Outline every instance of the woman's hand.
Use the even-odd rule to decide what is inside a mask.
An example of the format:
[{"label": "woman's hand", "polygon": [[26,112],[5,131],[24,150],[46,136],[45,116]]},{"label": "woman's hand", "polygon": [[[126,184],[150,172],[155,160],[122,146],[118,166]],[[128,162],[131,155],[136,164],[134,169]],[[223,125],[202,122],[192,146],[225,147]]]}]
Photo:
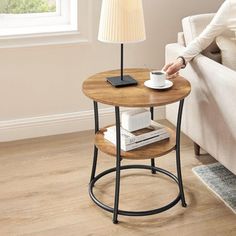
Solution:
[{"label": "woman's hand", "polygon": [[176,61],[165,65],[162,70],[166,72],[169,76],[176,74],[183,66],[184,64],[183,65],[183,60],[180,58],[179,57]]}]

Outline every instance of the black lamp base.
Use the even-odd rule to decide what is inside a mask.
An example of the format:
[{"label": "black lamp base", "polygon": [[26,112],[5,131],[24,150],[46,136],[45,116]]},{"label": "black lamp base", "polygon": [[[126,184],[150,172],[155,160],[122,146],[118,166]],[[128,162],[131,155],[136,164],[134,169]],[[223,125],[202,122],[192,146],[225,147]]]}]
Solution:
[{"label": "black lamp base", "polygon": [[125,75],[124,74],[123,79],[122,81],[120,76],[115,77],[111,77],[107,78],[107,82],[109,82],[112,86],[117,87],[122,87],[136,85],[138,84],[138,82],[130,76],[129,75]]}]

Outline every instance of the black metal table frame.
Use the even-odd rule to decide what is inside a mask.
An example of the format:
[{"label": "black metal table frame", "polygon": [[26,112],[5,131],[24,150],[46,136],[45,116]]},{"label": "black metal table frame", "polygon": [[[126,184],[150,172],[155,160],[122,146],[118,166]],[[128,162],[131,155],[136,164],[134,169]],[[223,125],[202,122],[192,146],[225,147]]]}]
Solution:
[{"label": "black metal table frame", "polygon": [[[113,213],[113,223],[116,224],[118,223],[118,215],[135,216],[145,216],[160,213],[169,209],[175,205],[181,200],[183,208],[187,206],[185,199],[183,185],[181,169],[180,150],[180,141],[181,125],[183,108],[184,102],[183,98],[179,103],[179,107],[178,111],[176,133],[176,143],[175,147],[176,155],[176,162],[177,176],[166,170],[159,168],[155,166],[155,158],[151,159],[151,165],[129,165],[121,166],[121,155],[120,120],[120,107],[115,105],[116,131],[116,141],[117,139],[116,148],[116,167],[106,170],[96,176],[95,177],[97,164],[98,154],[98,148],[94,144],[94,149],[93,162],[91,176],[89,186],[89,194],[94,203],[103,209],[109,212]],[[119,207],[120,183],[120,171],[127,169],[144,169],[151,170],[152,174],[161,173],[169,177],[176,182],[179,188],[179,193],[177,197],[172,201],[168,204],[162,207],[153,210],[143,211],[128,211],[120,210]],[[96,198],[93,192],[93,188],[96,182],[101,178],[112,172],[116,172],[115,191],[114,208],[109,207],[100,201]],[[95,135],[99,130],[99,120],[98,103],[94,101],[94,109],[95,131]],[[152,121],[154,118],[154,108],[152,107],[150,108]]]}]

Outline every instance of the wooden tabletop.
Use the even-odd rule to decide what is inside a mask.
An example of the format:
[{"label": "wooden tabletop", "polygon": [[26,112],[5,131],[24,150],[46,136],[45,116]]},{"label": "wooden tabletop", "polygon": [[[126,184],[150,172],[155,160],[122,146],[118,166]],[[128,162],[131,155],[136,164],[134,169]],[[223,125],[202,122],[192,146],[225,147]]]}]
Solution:
[{"label": "wooden tabletop", "polygon": [[138,81],[138,85],[126,87],[116,88],[110,85],[106,80],[107,77],[120,76],[120,70],[108,71],[96,74],[85,80],[83,84],[83,91],[85,95],[93,100],[101,103],[115,106],[132,107],[152,107],[165,105],[173,103],[179,101],[183,99],[189,95],[191,91],[191,86],[189,82],[185,79],[183,77],[179,76],[172,80],[174,84],[173,87],[167,90],[156,90],[148,88],[144,86],[144,82],[149,79],[149,69],[125,69],[124,74],[131,76]]}]

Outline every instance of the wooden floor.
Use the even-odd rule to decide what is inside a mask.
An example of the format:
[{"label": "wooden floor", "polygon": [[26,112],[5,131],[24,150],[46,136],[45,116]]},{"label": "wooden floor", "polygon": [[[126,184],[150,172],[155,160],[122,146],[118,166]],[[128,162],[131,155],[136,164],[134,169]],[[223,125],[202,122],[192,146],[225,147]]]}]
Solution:
[{"label": "wooden floor", "polygon": [[[140,218],[119,216],[120,224],[114,226],[111,220],[112,215],[95,206],[88,196],[88,183],[92,161],[93,143],[93,132],[78,133],[0,144],[0,236],[32,235],[37,236],[63,236],[120,235],[124,236],[139,235],[197,236],[205,236],[218,235],[223,236],[236,235],[236,216],[213,193],[206,188],[192,172],[192,167],[208,163],[215,162],[209,155],[203,155],[197,159],[194,155],[192,142],[184,136],[182,140],[182,156],[183,176],[188,208],[182,208],[180,203],[166,213]],[[120,208],[127,210],[136,210],[151,209],[165,204],[176,196],[177,188],[172,182],[158,174],[154,176],[147,171],[133,171],[122,172]],[[112,206],[114,187],[114,175],[109,175],[96,185],[96,194],[103,201]],[[171,171],[175,171],[175,160],[174,152],[156,160],[157,165]],[[115,158],[99,153],[99,162],[98,167],[99,171],[115,166]],[[138,161],[138,163],[150,163],[147,161]],[[123,163],[134,163],[128,160]]]}]

